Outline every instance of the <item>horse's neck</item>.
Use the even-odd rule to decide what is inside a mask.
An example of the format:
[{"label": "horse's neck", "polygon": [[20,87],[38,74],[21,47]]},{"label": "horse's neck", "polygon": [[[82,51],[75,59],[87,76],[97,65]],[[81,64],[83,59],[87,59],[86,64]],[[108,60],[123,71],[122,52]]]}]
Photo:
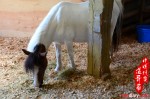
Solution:
[{"label": "horse's neck", "polygon": [[37,44],[41,44],[45,45],[46,49],[46,51],[51,43],[52,42],[50,36],[51,38],[50,34],[51,35],[50,33],[46,33],[49,31],[42,29],[44,28],[39,29],[41,28],[37,28],[37,29],[33,35],[28,45],[27,50],[31,52],[35,51],[34,50],[34,48]]},{"label": "horse's neck", "polygon": [[30,45],[32,50],[33,48],[32,47],[36,46],[34,45],[41,43],[39,44],[44,44],[47,50],[49,46],[52,42],[53,32],[53,25],[52,27],[53,24],[52,23],[54,16],[53,14],[49,13],[48,14],[40,24],[36,30],[32,38],[31,39],[30,44],[29,42],[29,47]]}]

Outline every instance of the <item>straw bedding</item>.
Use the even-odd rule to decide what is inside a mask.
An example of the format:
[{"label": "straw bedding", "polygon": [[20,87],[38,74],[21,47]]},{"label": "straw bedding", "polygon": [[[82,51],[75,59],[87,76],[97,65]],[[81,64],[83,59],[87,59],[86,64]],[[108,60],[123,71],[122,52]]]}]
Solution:
[{"label": "straw bedding", "polygon": [[[32,82],[32,74],[26,74],[24,70],[23,65],[25,58],[26,57],[21,50],[22,48],[26,48],[29,38],[1,37],[0,38],[0,78],[1,76],[0,83],[0,99],[4,98],[9,99],[21,99],[19,98],[26,99],[36,99],[34,98],[41,99],[52,99],[56,98],[67,99],[78,99],[76,98],[83,99],[104,99],[108,98],[117,99],[121,99],[120,95],[127,94],[137,94],[135,90],[133,76],[133,72],[136,67],[140,64],[142,58],[146,56],[150,59],[150,43],[141,44],[134,40],[126,38],[123,38],[120,46],[118,51],[114,53],[112,62],[110,66],[111,71],[112,75],[112,78],[106,81],[102,81],[101,79],[97,79],[91,76],[86,73],[87,61],[87,44],[83,43],[79,44],[80,43],[74,43],[74,55],[75,61],[77,68],[76,72],[72,73],[67,79],[55,79],[48,74],[52,73],[54,68],[56,64],[55,55],[55,50],[53,45],[50,46],[48,54],[48,61],[49,61],[45,76],[44,83],[44,87],[40,89],[34,89]],[[62,49],[62,56],[63,68],[69,67],[66,47],[63,44]],[[143,94],[150,94],[150,83],[144,86]]]}]

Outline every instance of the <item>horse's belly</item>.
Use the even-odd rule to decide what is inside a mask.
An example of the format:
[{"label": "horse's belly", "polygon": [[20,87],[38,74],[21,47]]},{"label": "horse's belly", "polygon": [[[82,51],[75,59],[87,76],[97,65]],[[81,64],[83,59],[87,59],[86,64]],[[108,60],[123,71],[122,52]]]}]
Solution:
[{"label": "horse's belly", "polygon": [[74,38],[74,42],[88,42],[88,33],[89,35],[88,31],[88,27],[85,25],[81,26],[80,24],[80,28],[79,26],[74,32],[75,32]]},{"label": "horse's belly", "polygon": [[79,34],[76,35],[73,41],[76,42],[88,42],[88,33],[84,34],[80,33],[82,34],[77,35]]},{"label": "horse's belly", "polygon": [[64,43],[65,41],[78,42],[88,42],[88,31],[86,32],[80,32],[70,33],[66,33],[66,35],[55,35],[53,39],[53,42]]}]

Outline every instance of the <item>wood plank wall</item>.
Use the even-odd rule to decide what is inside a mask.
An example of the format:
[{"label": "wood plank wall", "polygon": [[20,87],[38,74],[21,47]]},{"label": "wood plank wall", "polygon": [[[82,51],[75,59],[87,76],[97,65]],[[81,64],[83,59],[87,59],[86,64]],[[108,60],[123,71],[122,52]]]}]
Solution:
[{"label": "wood plank wall", "polygon": [[128,34],[126,35],[133,33],[137,32],[136,31],[136,26],[140,24],[149,24],[150,26],[150,0],[122,0],[124,7],[123,23],[123,27],[122,30],[123,34]]}]

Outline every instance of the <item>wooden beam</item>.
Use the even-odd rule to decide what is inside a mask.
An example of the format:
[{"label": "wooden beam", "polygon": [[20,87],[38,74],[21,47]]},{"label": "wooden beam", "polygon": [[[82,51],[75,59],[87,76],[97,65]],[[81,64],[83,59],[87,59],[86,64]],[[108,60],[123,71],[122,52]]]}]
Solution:
[{"label": "wooden beam", "polygon": [[[109,66],[111,61],[110,58],[110,44],[111,40],[110,39],[111,35],[110,32],[111,20],[113,4],[113,0],[90,0],[90,10],[89,8],[90,15],[89,36],[88,53],[88,66],[87,70],[88,74],[90,74],[98,78],[102,77],[104,80],[108,78],[110,78],[110,71]],[[100,16],[102,14],[101,18],[100,20]],[[104,8],[103,10],[103,6],[104,4]]]},{"label": "wooden beam", "polygon": [[100,14],[101,14],[103,9],[103,5],[102,0],[89,0],[90,3],[89,6],[90,9],[89,10],[90,15],[89,20],[89,37],[88,52],[88,65],[87,70],[88,74],[89,74],[97,78],[100,78],[101,73],[100,69],[101,71],[100,67],[101,69],[101,46],[102,48],[101,44],[102,46],[101,41],[100,26]]},{"label": "wooden beam", "polygon": [[101,63],[102,61],[101,71],[102,79],[105,80],[111,77],[110,68],[109,68],[111,61],[110,57],[111,43],[111,37],[110,39],[111,35],[110,30],[111,24],[111,20],[112,14],[113,4],[114,0],[103,0],[104,7],[103,12],[101,18],[102,22],[101,26],[102,42],[102,56],[101,60],[102,58]]}]

